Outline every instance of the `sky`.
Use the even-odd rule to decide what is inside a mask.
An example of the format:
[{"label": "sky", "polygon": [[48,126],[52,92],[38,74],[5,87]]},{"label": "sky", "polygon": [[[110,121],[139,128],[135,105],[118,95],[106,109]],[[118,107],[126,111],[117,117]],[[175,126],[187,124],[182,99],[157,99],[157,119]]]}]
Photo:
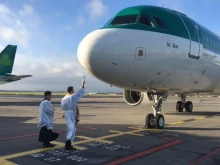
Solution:
[{"label": "sky", "polygon": [[220,35],[220,22],[219,20],[220,12],[219,8],[220,4],[220,0],[200,0],[198,1],[186,0],[116,0],[32,0],[0,0],[0,50],[2,50],[7,44],[18,45],[12,74],[20,75],[27,74],[33,75],[33,77],[27,78],[14,82],[6,84],[0,86],[0,90],[29,90],[33,91],[38,90],[66,91],[67,86],[72,85],[75,89],[79,89],[84,76],[86,80],[86,92],[93,92],[98,90],[101,92],[122,92],[122,89],[112,87],[89,75],[81,66],[77,58],[77,47],[81,40],[89,33],[101,27],[118,12],[122,9],[127,7],[139,5],[148,5],[161,6],[182,12],[212,31]]}]

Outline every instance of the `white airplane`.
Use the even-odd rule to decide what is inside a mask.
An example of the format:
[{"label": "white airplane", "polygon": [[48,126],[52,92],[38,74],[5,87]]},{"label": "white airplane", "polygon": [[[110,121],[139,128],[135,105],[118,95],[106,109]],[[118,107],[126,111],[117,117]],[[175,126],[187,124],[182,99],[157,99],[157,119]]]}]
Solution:
[{"label": "white airplane", "polygon": [[90,92],[89,94],[91,95],[98,94],[100,92],[98,91],[94,92]]},{"label": "white airplane", "polygon": [[220,95],[220,37],[187,16],[177,11],[172,10],[160,7],[150,6],[133,6],[120,11],[101,28],[89,33],[80,43],[78,47],[77,54],[80,63],[89,73],[105,83],[124,89],[123,95],[126,102],[130,105],[135,106],[150,102],[155,105],[153,107],[154,112],[146,116],[145,124],[147,128],[163,128],[165,121],[163,115],[160,113],[162,104],[161,99],[166,100],[168,93],[173,95],[177,94],[181,99],[176,104],[176,110],[181,113],[185,107],[185,112],[192,112],[193,108],[192,101],[186,101],[187,94],[197,94]]}]

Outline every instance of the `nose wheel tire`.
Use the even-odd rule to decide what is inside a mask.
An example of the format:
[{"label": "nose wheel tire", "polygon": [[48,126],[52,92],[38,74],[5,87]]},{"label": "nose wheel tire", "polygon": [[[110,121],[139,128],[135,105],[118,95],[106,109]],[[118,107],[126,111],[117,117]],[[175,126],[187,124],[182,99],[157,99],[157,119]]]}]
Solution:
[{"label": "nose wheel tire", "polygon": [[145,128],[154,128],[154,115],[151,113],[147,115],[145,121]]},{"label": "nose wheel tire", "polygon": [[158,129],[162,129],[164,127],[165,121],[164,116],[161,114],[157,114],[154,122],[156,128]]},{"label": "nose wheel tire", "polygon": [[145,124],[145,128],[154,128],[161,129],[163,128],[165,124],[165,120],[163,115],[161,114],[157,114],[156,117],[152,114],[148,114],[146,117]]}]

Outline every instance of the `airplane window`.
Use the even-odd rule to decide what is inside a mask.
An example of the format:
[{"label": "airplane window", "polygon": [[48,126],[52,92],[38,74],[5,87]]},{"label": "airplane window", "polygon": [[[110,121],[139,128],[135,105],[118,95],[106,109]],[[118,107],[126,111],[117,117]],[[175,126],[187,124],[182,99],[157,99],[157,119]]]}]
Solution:
[{"label": "airplane window", "polygon": [[139,18],[139,23],[142,24],[147,25],[152,27],[156,27],[155,26],[152,21],[148,15],[141,15],[140,20]]},{"label": "airplane window", "polygon": [[136,22],[137,14],[133,14],[135,15],[128,15],[122,16],[118,16],[112,21],[111,25],[119,25],[124,24],[135,23]]},{"label": "airplane window", "polygon": [[206,40],[207,38],[207,43],[209,43],[209,40],[207,36]]},{"label": "airplane window", "polygon": [[162,19],[159,18],[154,16],[154,18],[156,22],[161,29],[163,29],[167,30],[167,28]]}]

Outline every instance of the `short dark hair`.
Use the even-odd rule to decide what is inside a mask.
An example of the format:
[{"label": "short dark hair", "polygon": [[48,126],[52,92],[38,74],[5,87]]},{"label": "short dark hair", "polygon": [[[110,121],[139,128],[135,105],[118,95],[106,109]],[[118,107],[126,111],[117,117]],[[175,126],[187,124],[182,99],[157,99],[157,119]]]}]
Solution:
[{"label": "short dark hair", "polygon": [[70,93],[74,88],[71,86],[70,85],[67,89],[67,92]]},{"label": "short dark hair", "polygon": [[50,91],[45,91],[44,94],[45,97],[51,95],[53,93]]}]

